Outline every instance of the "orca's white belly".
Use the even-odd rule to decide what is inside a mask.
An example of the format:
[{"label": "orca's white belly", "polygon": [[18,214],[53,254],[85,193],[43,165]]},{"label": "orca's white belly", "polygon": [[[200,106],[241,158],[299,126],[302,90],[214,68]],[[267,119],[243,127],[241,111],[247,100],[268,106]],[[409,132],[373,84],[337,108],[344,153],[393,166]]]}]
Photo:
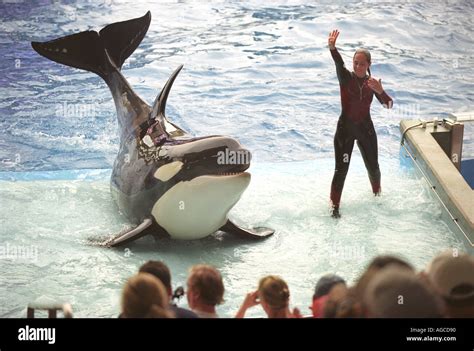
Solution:
[{"label": "orca's white belly", "polygon": [[235,205],[250,182],[250,173],[242,173],[237,175],[219,176],[200,176],[190,181],[180,182],[167,191],[156,203],[151,211],[157,223],[167,231],[173,239],[193,240],[205,237],[215,232],[226,223],[228,211]]}]

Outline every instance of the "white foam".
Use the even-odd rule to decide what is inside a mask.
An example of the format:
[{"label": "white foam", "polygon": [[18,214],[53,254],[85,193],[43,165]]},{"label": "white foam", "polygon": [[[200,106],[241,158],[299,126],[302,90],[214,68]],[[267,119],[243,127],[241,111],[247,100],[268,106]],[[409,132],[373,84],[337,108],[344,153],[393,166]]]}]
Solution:
[{"label": "white foam", "polygon": [[[147,259],[162,259],[170,266],[175,284],[184,284],[189,266],[202,262],[214,265],[223,272],[226,289],[226,302],[220,309],[221,315],[232,316],[247,292],[255,288],[259,278],[267,274],[279,274],[289,282],[293,304],[304,310],[310,301],[315,282],[322,273],[336,272],[351,282],[375,255],[389,252],[400,254],[420,269],[438,252],[449,247],[463,248],[441,219],[441,210],[418,178],[400,168],[397,160],[381,160],[383,196],[378,198],[373,197],[364,166],[359,157],[353,157],[342,199],[342,218],[337,221],[329,217],[329,190],[333,166],[333,159],[270,164],[264,163],[251,165],[252,182],[230,215],[237,223],[250,226],[266,225],[277,230],[274,236],[262,242],[247,242],[228,235],[220,235],[196,241],[155,241],[148,236],[127,247],[112,250],[88,245],[88,238],[120,232],[128,223],[119,215],[110,197],[108,176],[105,172],[99,180],[0,181],[0,223],[0,245],[37,246],[37,261],[4,259],[0,268],[0,299],[4,302],[1,316],[22,317],[22,309],[39,295],[48,295],[72,302],[76,316],[116,316],[119,310],[119,297],[123,282]],[[249,315],[262,316],[262,310],[256,309]]]}]

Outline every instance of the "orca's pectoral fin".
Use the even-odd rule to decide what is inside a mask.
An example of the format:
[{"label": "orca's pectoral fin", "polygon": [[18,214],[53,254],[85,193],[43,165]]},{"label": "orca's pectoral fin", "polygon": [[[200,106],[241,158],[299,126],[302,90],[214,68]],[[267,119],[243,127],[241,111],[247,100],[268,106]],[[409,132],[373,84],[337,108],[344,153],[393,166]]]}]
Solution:
[{"label": "orca's pectoral fin", "polygon": [[253,239],[262,239],[273,235],[275,231],[273,229],[265,227],[258,227],[250,229],[246,229],[239,226],[234,223],[230,220],[227,220],[226,224],[220,228],[220,230],[229,233],[235,234],[242,237]]},{"label": "orca's pectoral fin", "polygon": [[149,229],[152,224],[152,219],[146,218],[142,223],[135,227],[120,233],[119,234],[103,243],[103,246],[112,247],[120,246],[129,243],[138,239],[150,233]]}]

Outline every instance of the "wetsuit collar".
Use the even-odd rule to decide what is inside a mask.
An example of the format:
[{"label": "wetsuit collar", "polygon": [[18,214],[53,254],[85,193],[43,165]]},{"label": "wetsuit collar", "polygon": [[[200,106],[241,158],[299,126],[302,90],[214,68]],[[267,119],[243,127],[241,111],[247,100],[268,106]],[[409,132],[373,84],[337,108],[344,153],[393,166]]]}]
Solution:
[{"label": "wetsuit collar", "polygon": [[352,76],[356,78],[358,80],[364,80],[368,78],[370,77],[366,74],[364,77],[360,78],[356,75],[354,71],[352,71]]}]

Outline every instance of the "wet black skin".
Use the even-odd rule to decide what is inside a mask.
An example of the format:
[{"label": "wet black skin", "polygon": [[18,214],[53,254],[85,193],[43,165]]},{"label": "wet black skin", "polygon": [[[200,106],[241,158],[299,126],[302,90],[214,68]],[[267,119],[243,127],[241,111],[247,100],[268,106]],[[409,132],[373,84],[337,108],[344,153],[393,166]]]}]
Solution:
[{"label": "wet black skin", "polygon": [[[145,103],[133,90],[120,71],[123,63],[139,45],[147,32],[152,16],[148,11],[144,16],[130,20],[111,24],[98,31],[86,31],[45,42],[32,42],[32,46],[35,51],[49,59],[62,64],[96,73],[106,82],[112,94],[115,103],[119,128],[120,144],[118,155],[114,163],[111,179],[111,193],[121,212],[133,223],[137,225],[136,230],[131,232],[131,237],[113,239],[111,246],[120,245],[138,239],[150,230],[151,211],[154,205],[167,191],[180,182],[186,182],[203,175],[218,175],[224,173],[241,173],[250,167],[250,153],[241,147],[235,139],[229,137],[211,136],[196,138],[191,136],[169,121],[165,115],[166,102],[173,83],[183,66],[174,71],[151,107]],[[260,238],[272,235],[274,231],[268,228],[243,229],[229,221],[220,229],[250,238]],[[225,152],[226,148],[230,152],[246,152],[248,163],[240,164],[217,164],[218,152]],[[177,161],[184,163],[182,169],[166,182],[155,178],[155,172],[162,166]],[[163,232],[162,228],[154,221],[156,231]],[[144,136],[149,136],[152,142],[144,143]],[[184,146],[178,153],[177,146]]]}]

